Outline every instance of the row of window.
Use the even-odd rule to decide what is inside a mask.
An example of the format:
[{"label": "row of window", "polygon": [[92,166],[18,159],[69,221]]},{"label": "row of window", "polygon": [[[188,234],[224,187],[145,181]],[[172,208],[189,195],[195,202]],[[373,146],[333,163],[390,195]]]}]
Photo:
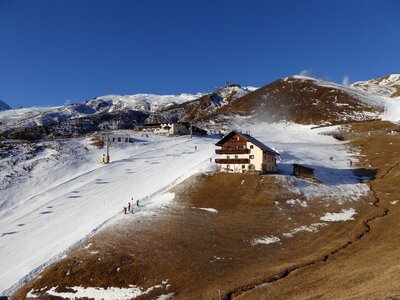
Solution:
[{"label": "row of window", "polygon": [[[117,140],[119,142],[123,141],[122,140],[121,137],[118,137]],[[116,140],[116,139],[114,136],[112,139],[112,142],[115,142]],[[127,138],[125,138],[125,142],[128,142],[130,140]]]},{"label": "row of window", "polygon": [[[234,149],[236,150],[242,148],[242,149],[246,149],[246,145],[242,145],[240,148],[240,145],[234,145],[233,148]],[[254,148],[254,145],[250,145],[249,148],[252,149]],[[232,146],[227,146],[227,149],[232,149]]]},{"label": "row of window", "polygon": [[[244,169],[247,167],[245,165],[241,165],[241,168]],[[228,170],[230,170],[230,165],[227,165],[226,168]]]},{"label": "row of window", "polygon": [[[275,171],[274,167],[272,166],[266,166],[266,170],[269,171]],[[247,167],[245,165],[241,165],[241,167],[243,170]],[[230,170],[230,165],[227,165],[226,168],[226,170]]]},{"label": "row of window", "polygon": [[[254,155],[249,155],[249,159],[254,159]],[[234,155],[234,159],[238,159],[239,158],[238,155]],[[228,159],[230,159],[230,156],[228,155],[225,157]]]}]

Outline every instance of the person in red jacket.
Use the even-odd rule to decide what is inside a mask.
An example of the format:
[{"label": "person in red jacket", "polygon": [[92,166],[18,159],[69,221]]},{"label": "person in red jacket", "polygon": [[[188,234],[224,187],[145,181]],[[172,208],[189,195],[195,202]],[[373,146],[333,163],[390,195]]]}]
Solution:
[{"label": "person in red jacket", "polygon": [[128,211],[130,211],[131,205],[130,201],[129,203],[128,201]]}]

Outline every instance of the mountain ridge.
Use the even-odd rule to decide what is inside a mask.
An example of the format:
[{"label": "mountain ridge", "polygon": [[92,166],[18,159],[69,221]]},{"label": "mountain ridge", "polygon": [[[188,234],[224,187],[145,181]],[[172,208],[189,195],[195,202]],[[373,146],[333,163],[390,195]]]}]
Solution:
[{"label": "mountain ridge", "polygon": [[8,110],[12,109],[9,105],[0,99],[0,111]]},{"label": "mountain ridge", "polygon": [[385,114],[397,122],[400,117],[398,111],[400,101],[376,93],[372,86],[378,85],[382,91],[387,83],[391,90],[397,83],[397,74],[392,74],[377,80],[372,79],[366,83],[358,82],[350,86],[346,86],[310,77],[295,75],[279,79],[260,88],[243,87],[238,84],[227,85],[210,93],[167,95],[141,94],[131,95],[105,95],[82,102],[59,107],[45,108],[17,109],[0,112],[0,133],[9,138],[23,138],[25,132],[29,132],[30,139],[40,132],[39,137],[54,136],[76,136],[94,131],[108,129],[133,129],[145,123],[176,121],[190,122],[208,129],[227,129],[235,118],[240,117],[249,118],[255,121],[273,122],[282,120],[302,124],[324,125],[337,124],[382,118]]}]

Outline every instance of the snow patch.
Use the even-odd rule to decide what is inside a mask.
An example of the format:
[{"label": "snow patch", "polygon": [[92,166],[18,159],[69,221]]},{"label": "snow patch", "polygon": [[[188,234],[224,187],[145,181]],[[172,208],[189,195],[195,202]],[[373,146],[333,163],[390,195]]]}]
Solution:
[{"label": "snow patch", "polygon": [[[126,300],[138,297],[149,293],[155,289],[162,288],[164,285],[158,285],[145,289],[138,287],[134,285],[130,285],[128,288],[124,288],[110,287],[106,288],[96,287],[89,287],[85,288],[80,286],[76,287],[68,287],[68,289],[71,289],[75,292],[56,292],[57,286],[50,289],[46,291],[46,294],[57,297],[61,297],[65,299],[75,299],[88,298],[96,300],[101,300],[105,299],[112,300]],[[27,294],[28,297],[37,298],[40,297],[34,294],[39,292],[32,290]]]},{"label": "snow patch", "polygon": [[193,207],[191,208],[207,211],[213,213],[218,213],[218,210],[211,208],[199,208]]},{"label": "snow patch", "polygon": [[342,209],[341,212],[337,213],[327,213],[323,216],[320,219],[320,220],[330,222],[343,221],[354,220],[353,216],[357,214],[355,210],[356,209],[351,208],[349,209]]},{"label": "snow patch", "polygon": [[174,293],[168,293],[170,294],[165,294],[158,296],[157,300],[168,300],[172,299],[175,295]]},{"label": "snow patch", "polygon": [[285,233],[284,232],[283,236],[291,238],[292,237],[296,234],[300,232],[317,232],[319,227],[323,227],[328,225],[325,223],[314,223],[308,226],[301,226],[290,231],[291,232]]},{"label": "snow patch", "polygon": [[264,236],[266,237],[256,238],[258,239],[253,239],[251,242],[252,245],[263,244],[272,244],[280,241],[280,239],[278,237],[274,236]]},{"label": "snow patch", "polygon": [[297,204],[301,206],[302,207],[308,207],[308,205],[306,201],[302,201],[299,199],[289,199],[291,200],[287,200],[286,203],[293,206]]}]

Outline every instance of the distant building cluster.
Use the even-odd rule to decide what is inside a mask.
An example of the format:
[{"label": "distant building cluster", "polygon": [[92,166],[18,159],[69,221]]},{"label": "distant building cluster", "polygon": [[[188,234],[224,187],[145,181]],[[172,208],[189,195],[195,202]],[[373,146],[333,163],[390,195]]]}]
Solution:
[{"label": "distant building cluster", "polygon": [[151,132],[156,134],[175,135],[189,135],[192,128],[192,132],[193,134],[202,135],[206,135],[207,131],[192,125],[192,126],[187,122],[170,122],[168,123],[152,123],[144,124],[142,131],[147,132]]}]

